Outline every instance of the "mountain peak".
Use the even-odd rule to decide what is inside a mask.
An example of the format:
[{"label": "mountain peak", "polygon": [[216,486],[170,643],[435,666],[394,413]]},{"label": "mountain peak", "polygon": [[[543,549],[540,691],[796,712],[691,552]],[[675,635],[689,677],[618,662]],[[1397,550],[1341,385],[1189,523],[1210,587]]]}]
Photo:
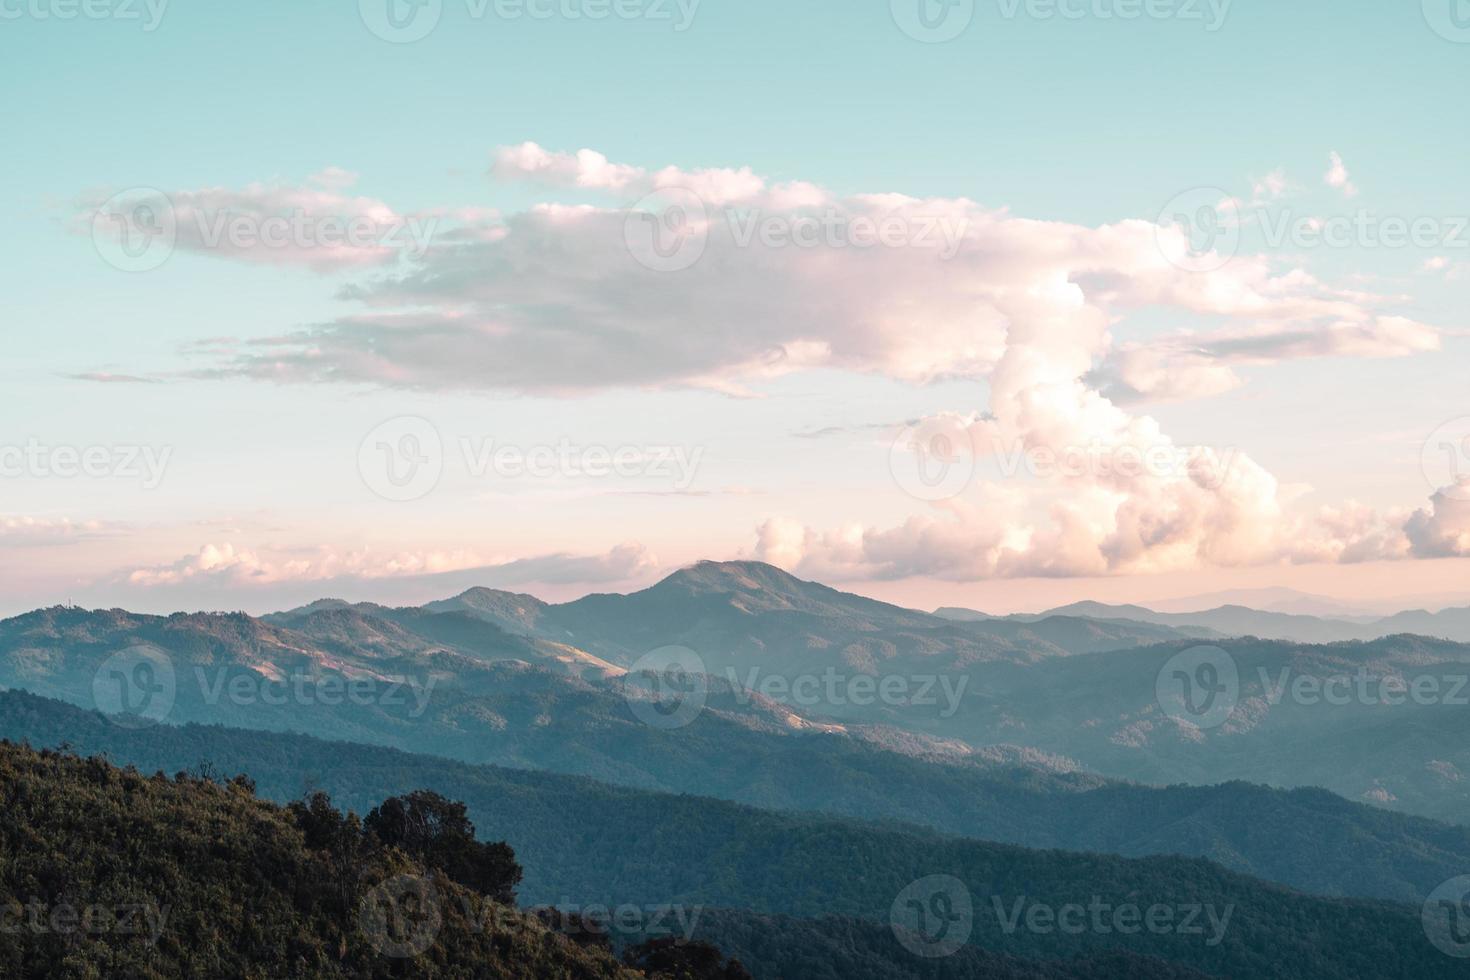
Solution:
[{"label": "mountain peak", "polygon": [[683,568],[671,574],[653,587],[657,589],[676,589],[693,593],[722,592],[769,592],[787,595],[800,595],[817,586],[804,581],[777,567],[760,561],[717,561],[705,560]]}]

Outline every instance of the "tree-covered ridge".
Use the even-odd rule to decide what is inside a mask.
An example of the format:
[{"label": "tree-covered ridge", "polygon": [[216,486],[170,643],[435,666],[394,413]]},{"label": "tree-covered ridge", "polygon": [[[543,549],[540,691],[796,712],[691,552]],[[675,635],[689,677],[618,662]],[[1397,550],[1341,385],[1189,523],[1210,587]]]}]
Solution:
[{"label": "tree-covered ridge", "polygon": [[[3,743],[0,750],[0,976],[90,978],[270,977],[490,977],[511,980],[639,977],[608,954],[577,945],[530,917],[502,906],[381,840],[355,817],[304,804],[288,809],[256,798],[247,779],[220,783],[186,774],[152,776],[97,760]],[[394,889],[404,881],[434,892],[437,925],[420,956],[401,956],[402,927]]]},{"label": "tree-covered ridge", "polygon": [[[630,931],[619,936],[619,958],[609,937],[544,908],[527,915],[507,903],[521,872],[505,845],[477,843],[462,805],[425,791],[386,800],[365,819],[339,812],[321,792],[283,808],[257,799],[247,777],[220,782],[212,772],[147,775],[103,760],[21,746],[0,741],[0,976],[24,978],[313,978],[442,977],[517,980],[751,980],[751,973],[703,938],[728,933],[748,944],[750,928],[768,920],[740,912],[707,910],[712,924],[691,938]],[[950,962],[959,972],[923,972],[921,976],[1013,980],[1111,980],[1122,962],[1134,977],[1182,978],[1196,975],[1125,955],[1060,963],[1018,960],[977,949],[965,949]],[[772,920],[772,936],[761,944],[761,980],[833,974],[808,972],[805,965],[849,940],[841,929]],[[871,923],[850,926],[866,936],[833,962],[865,965],[847,978],[898,976],[917,960]],[[745,923],[744,936],[729,931],[729,923]]]}]

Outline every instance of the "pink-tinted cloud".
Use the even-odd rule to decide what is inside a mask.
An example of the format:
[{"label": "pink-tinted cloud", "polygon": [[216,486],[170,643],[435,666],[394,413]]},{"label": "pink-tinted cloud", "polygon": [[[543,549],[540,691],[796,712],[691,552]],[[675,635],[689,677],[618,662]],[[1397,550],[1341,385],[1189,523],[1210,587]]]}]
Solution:
[{"label": "pink-tinted cloud", "polygon": [[[1251,255],[1196,272],[1185,230],[1133,219],[1095,228],[1021,218],[968,201],[873,194],[839,197],[809,184],[774,185],[747,169],[655,170],[615,163],[591,150],[560,154],[526,143],[497,153],[493,175],[622,199],[603,205],[548,203],[484,221],[470,234],[437,242],[419,257],[341,291],[364,310],[306,330],[218,349],[200,375],[427,389],[570,393],[615,387],[705,386],[736,393],[775,375],[816,368],[874,374],[917,384],[945,379],[987,380],[991,401],[956,414],[950,423],[976,457],[993,461],[1015,451],[1164,460],[1151,468],[1096,467],[1023,481],[986,482],[895,527],[810,528],[773,518],[760,532],[761,555],[823,578],[1079,576],[1295,561],[1355,561],[1443,552],[1458,516],[1439,507],[1415,535],[1398,519],[1345,504],[1306,513],[1264,468],[1236,448],[1177,444],[1154,418],[1130,410],[1124,397],[1199,397],[1238,385],[1237,367],[1303,358],[1400,356],[1437,349],[1440,331],[1396,314],[1389,299],[1330,286],[1300,267]],[[141,571],[143,585],[219,575],[246,582],[372,574],[343,556],[284,559],[217,549],[168,568]],[[1221,326],[1123,345],[1113,335],[1131,313],[1144,309]],[[629,238],[651,222],[662,245],[698,245],[690,260],[664,266]],[[679,202],[678,212],[622,206],[645,193]],[[858,241],[858,227],[893,230],[891,237]]]},{"label": "pink-tinted cloud", "polygon": [[257,182],[238,189],[220,187],[169,190],[137,189],[106,197],[96,195],[80,202],[73,216],[74,228],[122,249],[155,249],[160,255],[177,251],[264,265],[305,267],[322,273],[389,265],[404,257],[422,254],[447,220],[445,213],[399,213],[381,200],[348,193],[358,175],[333,166],[297,185]]},{"label": "pink-tinted cloud", "polygon": [[[619,207],[547,204],[505,217],[489,233],[442,241],[400,271],[348,287],[342,295],[368,309],[321,326],[260,341],[200,373],[253,376],[279,381],[332,381],[432,389],[501,389],[558,392],[629,386],[701,385],[732,391],[771,375],[818,367],[882,374],[907,381],[984,377],[996,367],[1018,315],[1033,315],[1039,297],[1051,307],[1043,316],[1080,314],[1108,329],[1131,310],[1150,307],[1241,322],[1203,348],[1170,349],[1188,340],[1164,341],[1157,353],[1127,349],[1115,367],[1119,383],[1147,394],[1168,386],[1150,378],[1177,364],[1208,394],[1239,382],[1229,365],[1299,357],[1431,349],[1434,329],[1383,313],[1380,297],[1331,289],[1304,271],[1245,256],[1211,273],[1189,272],[1179,260],[1190,248],[1182,231],[1135,220],[1097,228],[1024,220],[965,201],[869,194],[840,199],[811,184],[773,185],[747,169],[653,170],[613,163],[597,152],[557,153],[526,144],[498,151],[494,175],[627,198],[646,193],[685,193],[684,232],[698,238],[699,258],[676,272],[649,268],[628,244],[631,223],[668,216]],[[857,226],[894,229],[892,239],[876,245],[854,241]],[[1105,358],[1105,344],[1084,353]]]},{"label": "pink-tinted cloud", "polygon": [[285,550],[237,548],[233,543],[203,545],[198,551],[168,564],[135,569],[122,575],[126,584],[149,589],[206,584],[235,588],[266,587],[292,583],[313,583],[332,587],[386,580],[412,580],[422,584],[435,581],[462,580],[473,584],[523,584],[536,582],[560,585],[620,581],[645,573],[657,563],[642,545],[626,544],[599,555],[560,554],[528,557],[493,563],[469,550],[380,553],[368,548],[346,552],[330,547]]},{"label": "pink-tinted cloud", "polygon": [[0,544],[13,549],[37,546],[47,546],[69,544],[88,539],[118,533],[122,530],[117,523],[98,520],[76,521],[64,518],[43,518],[27,516],[0,516]]},{"label": "pink-tinted cloud", "polygon": [[1441,331],[1402,317],[1379,315],[1300,326],[1296,329],[1266,328],[1220,331],[1206,334],[1182,333],[1143,343],[1121,345],[1113,350],[1093,376],[1097,383],[1115,399],[1195,399],[1229,391],[1245,383],[1236,370],[1237,366],[1266,365],[1288,360],[1335,357],[1372,358],[1402,357],[1438,351],[1442,346]]},{"label": "pink-tinted cloud", "polygon": [[1412,544],[1414,555],[1425,558],[1470,556],[1470,478],[1462,478],[1455,486],[1444,488],[1434,495],[1429,508],[1416,511],[1405,526],[1405,531]]}]

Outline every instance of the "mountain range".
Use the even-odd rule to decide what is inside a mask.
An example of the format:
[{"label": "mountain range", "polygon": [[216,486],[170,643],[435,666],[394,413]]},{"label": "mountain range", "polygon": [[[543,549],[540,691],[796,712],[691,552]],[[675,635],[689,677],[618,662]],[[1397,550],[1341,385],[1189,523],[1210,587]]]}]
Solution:
[{"label": "mountain range", "polygon": [[[1040,614],[1000,617],[1007,621],[1027,623],[1061,617],[1148,624],[1215,636],[1245,636],[1305,643],[1325,643],[1372,640],[1407,633],[1470,643],[1470,607],[1453,607],[1438,611],[1410,610],[1379,617],[1335,617],[1259,609],[1231,603],[1204,610],[1184,612],[1161,612],[1138,605],[1115,605],[1086,601],[1050,609]],[[997,618],[970,610],[942,607],[935,615],[970,622],[989,622]]]},{"label": "mountain range", "polygon": [[[757,563],[699,563],[641,592],[557,603],[481,588],[417,608],[326,600],[267,616],[195,613],[155,616],[55,607],[0,621],[0,737],[152,771],[192,769],[210,781],[243,772],[264,795],[284,804],[321,791],[353,811],[423,789],[462,801],[486,841],[508,840],[525,861],[527,902],[678,903],[708,911],[698,934],[748,962],[757,977],[1453,976],[1458,965],[1424,941],[1418,904],[1470,865],[1470,744],[1463,738],[1470,645],[1413,634],[1314,644],[1258,638],[1129,606],[1115,617],[1083,605],[1032,617],[928,614],[845,593]],[[1055,909],[1079,898],[1233,910],[1217,941],[1006,928],[1005,896]],[[937,876],[961,882],[975,900],[972,937],[941,962],[915,958],[888,919],[905,886]],[[1209,717],[1193,710],[1192,683],[1222,708]],[[1183,682],[1186,712],[1167,689]],[[626,969],[610,957],[594,969]]]},{"label": "mountain range", "polygon": [[[240,614],[177,614],[169,618],[55,607],[0,622],[0,683],[92,707],[112,656],[139,646],[164,659],[174,680],[167,719],[218,723],[388,745],[470,761],[541,767],[648,788],[687,790],[757,803],[760,767],[740,768],[716,762],[720,746],[754,739],[751,759],[778,756],[791,736],[843,747],[836,754],[862,746],[938,763],[1021,764],[1050,773],[1078,771],[1154,784],[1246,781],[1284,787],[1325,787],[1348,798],[1460,823],[1470,811],[1470,750],[1462,736],[1470,645],[1406,636],[1326,646],[1190,636],[1171,626],[1059,616],[1023,621],[952,622],[808,583],[765,565],[703,563],[633,596],[600,595],[558,606],[506,593],[475,591],[427,607],[391,608],[326,601],[259,620]],[[1174,658],[1204,642],[1231,660],[1239,678],[1229,718],[1211,728],[1168,714],[1159,701],[1159,680]],[[644,723],[630,706],[661,707],[644,669],[629,674],[647,651],[672,646],[693,653],[710,676],[696,724],[669,733]],[[1376,694],[1339,704],[1297,697],[1299,683],[1329,684],[1358,677],[1440,685],[1433,703],[1394,705]],[[345,699],[282,697],[280,688],[303,679],[355,684],[382,695]],[[698,767],[700,784],[691,788],[680,766]]]}]

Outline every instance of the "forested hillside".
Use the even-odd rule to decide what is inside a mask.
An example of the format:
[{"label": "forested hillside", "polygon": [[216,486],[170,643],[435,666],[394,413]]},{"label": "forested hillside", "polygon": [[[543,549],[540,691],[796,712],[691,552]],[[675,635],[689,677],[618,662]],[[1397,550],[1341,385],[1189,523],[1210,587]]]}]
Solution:
[{"label": "forested hillside", "polygon": [[703,940],[722,934],[760,951],[759,980],[834,974],[807,969],[839,945],[846,980],[907,975],[1002,980],[1110,980],[1114,977],[1185,978],[1195,974],[1124,954],[1068,962],[1022,961],[976,949],[963,949],[937,974],[876,925],[852,924],[841,930],[714,909],[697,909],[695,919],[709,923],[690,937],[629,929],[612,941],[535,910],[530,915],[509,905],[518,871],[507,848],[467,840],[456,803],[420,793],[389,800],[363,818],[337,811],[322,794],[285,808],[255,798],[249,781],[186,773],[147,775],[106,761],[0,743],[0,976],[22,978],[384,978],[437,977],[485,980],[750,980],[750,971]]},{"label": "forested hillside", "polygon": [[[356,819],[315,821],[303,806],[292,811],[256,798],[247,781],[219,783],[182,774],[176,777],[115,768],[102,760],[32,750],[0,742],[0,907],[7,927],[0,929],[0,977],[243,977],[376,977],[615,978],[636,976],[607,955],[581,948],[519,913],[506,909],[366,831]],[[398,887],[405,881],[438,896],[432,913],[426,913],[433,935],[422,956],[404,958],[399,945],[419,939],[413,926],[405,934],[393,915]]]},{"label": "forested hillside", "polygon": [[[1153,956],[1222,976],[1406,978],[1460,977],[1462,964],[1444,956],[1425,939],[1416,907],[1371,902],[1317,899],[1230,873],[1206,861],[1175,858],[1128,860],[1100,855],[1031,850],[953,838],[913,829],[883,828],[763,811],[691,798],[648,797],[571,779],[549,788],[544,775],[486,772],[484,782],[459,785],[483,833],[506,836],[530,869],[521,891],[523,901],[727,907],[799,917],[839,915],[885,924],[899,895],[918,878],[943,874],[962,882],[974,906],[970,943],[1013,956],[1061,958],[1126,951]],[[350,746],[315,746],[307,740],[237,733],[232,753],[210,750],[221,730],[192,727],[179,732],[158,728],[112,742],[145,766],[198,749],[222,775],[241,767],[260,778],[267,791],[289,799],[322,788],[359,808],[371,805],[379,787],[422,785],[436,776],[428,761],[396,754],[390,764],[356,763]],[[1078,934],[1006,926],[1018,906],[1056,908],[1095,900],[1110,905],[1193,910],[1200,932],[1133,935],[1088,930]],[[302,753],[315,749],[311,767],[302,767]]]},{"label": "forested hillside", "polygon": [[[1470,866],[1470,830],[1349,802],[1320,790],[1280,790],[1244,784],[1161,789],[1007,770],[925,764],[854,746],[844,740],[786,739],[787,753],[775,756],[757,799],[780,809],[824,812],[899,825],[919,827],[1027,846],[1101,851],[1133,856],[1176,854],[1208,857],[1236,870],[1321,894],[1421,901],[1434,887]],[[695,827],[727,822],[700,815],[746,812],[709,799],[671,797],[555,774],[473,765],[380,747],[210,726],[122,728],[92,712],[18,691],[0,692],[0,736],[47,746],[68,744],[85,753],[107,752],[116,761],[172,771],[208,760],[222,772],[249,772],[270,797],[286,801],[319,786],[347,805],[361,808],[389,795],[425,786],[465,802],[485,832],[517,838],[519,848],[535,846],[530,834],[543,829],[550,844],[532,863],[531,880],[541,880],[569,856],[559,841],[581,840],[586,813],[650,828],[686,819]],[[760,833],[759,819],[751,818],[747,833]],[[885,787],[899,798],[885,806]],[[702,784],[693,777],[685,785],[697,790]],[[770,744],[753,735],[749,744]]]}]

